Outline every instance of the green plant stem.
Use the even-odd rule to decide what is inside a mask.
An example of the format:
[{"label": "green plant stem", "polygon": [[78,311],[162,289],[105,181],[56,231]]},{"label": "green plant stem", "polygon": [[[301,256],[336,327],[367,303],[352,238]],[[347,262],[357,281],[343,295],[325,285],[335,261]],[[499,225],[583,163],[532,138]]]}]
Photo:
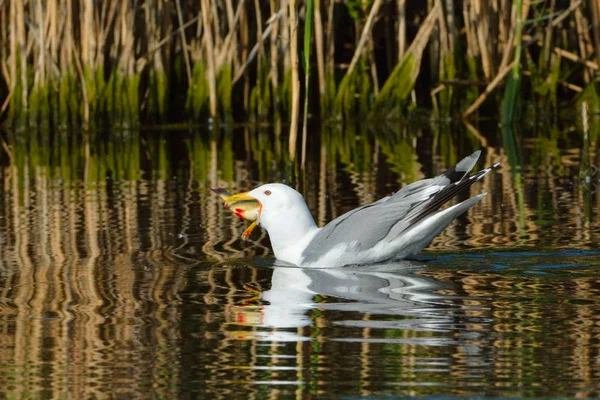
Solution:
[{"label": "green plant stem", "polygon": [[313,0],[307,0],[307,4],[304,35],[304,60],[305,82],[304,110],[303,121],[302,147],[301,164],[301,168],[304,169],[305,164],[307,133],[308,106],[310,73],[310,65],[311,43],[313,26],[314,4]]}]

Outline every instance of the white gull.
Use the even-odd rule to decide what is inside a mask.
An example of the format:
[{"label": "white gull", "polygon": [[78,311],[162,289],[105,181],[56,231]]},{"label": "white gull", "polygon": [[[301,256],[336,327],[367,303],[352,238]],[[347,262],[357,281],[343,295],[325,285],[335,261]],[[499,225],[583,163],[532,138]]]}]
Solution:
[{"label": "white gull", "polygon": [[416,254],[424,248],[458,216],[480,201],[487,193],[479,194],[451,207],[438,211],[441,206],[460,193],[466,192],[473,183],[480,180],[499,164],[469,175],[481,154],[479,150],[435,178],[424,179],[408,185],[392,195],[350,211],[335,219],[322,228],[317,226],[301,194],[288,186],[278,183],[265,184],[250,191],[231,196],[224,202],[234,210],[236,202],[248,208],[248,202],[255,201],[257,214],[256,223],[267,230],[276,259],[301,267],[328,268],[362,264],[371,264],[400,259]]}]

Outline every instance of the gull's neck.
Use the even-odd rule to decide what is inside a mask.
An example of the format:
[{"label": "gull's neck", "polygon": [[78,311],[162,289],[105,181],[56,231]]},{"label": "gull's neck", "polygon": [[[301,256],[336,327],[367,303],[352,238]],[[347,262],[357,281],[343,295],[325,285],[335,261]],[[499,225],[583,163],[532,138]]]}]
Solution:
[{"label": "gull's neck", "polygon": [[267,230],[275,256],[277,259],[298,265],[301,260],[301,254],[311,240],[319,229],[316,224],[305,202],[301,203],[283,213],[267,213],[263,212],[260,218],[260,225]]}]

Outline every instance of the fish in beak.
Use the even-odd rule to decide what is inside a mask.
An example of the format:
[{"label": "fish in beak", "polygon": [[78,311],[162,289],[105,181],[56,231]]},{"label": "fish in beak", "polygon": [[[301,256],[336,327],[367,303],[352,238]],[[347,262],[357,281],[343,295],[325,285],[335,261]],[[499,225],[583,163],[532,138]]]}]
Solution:
[{"label": "fish in beak", "polygon": [[211,190],[220,196],[224,201],[225,208],[230,209],[240,218],[253,222],[243,233],[242,236],[243,241],[247,239],[257,225],[257,221],[262,207],[260,202],[255,198],[248,196],[247,192],[236,194],[233,195],[226,190],[221,188],[211,189]]}]

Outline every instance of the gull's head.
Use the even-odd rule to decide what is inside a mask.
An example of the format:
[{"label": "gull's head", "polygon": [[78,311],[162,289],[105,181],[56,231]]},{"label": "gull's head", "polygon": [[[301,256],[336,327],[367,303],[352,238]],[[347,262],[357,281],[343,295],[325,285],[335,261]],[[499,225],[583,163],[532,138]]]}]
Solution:
[{"label": "gull's head", "polygon": [[258,201],[260,210],[259,211],[258,221],[265,229],[269,229],[269,225],[273,222],[277,221],[282,222],[287,218],[294,215],[299,210],[306,208],[306,204],[301,194],[290,187],[283,184],[275,183],[271,183],[260,186],[247,193],[248,196]]},{"label": "gull's head", "polygon": [[271,236],[287,233],[297,232],[301,234],[307,229],[314,226],[314,222],[303,197],[300,193],[287,185],[276,183],[270,183],[258,187],[250,191],[233,195],[227,198],[225,204],[235,211],[240,205],[244,205],[246,208],[243,213],[238,213],[238,216],[250,220],[249,216],[256,218],[257,223],[267,230]]}]

